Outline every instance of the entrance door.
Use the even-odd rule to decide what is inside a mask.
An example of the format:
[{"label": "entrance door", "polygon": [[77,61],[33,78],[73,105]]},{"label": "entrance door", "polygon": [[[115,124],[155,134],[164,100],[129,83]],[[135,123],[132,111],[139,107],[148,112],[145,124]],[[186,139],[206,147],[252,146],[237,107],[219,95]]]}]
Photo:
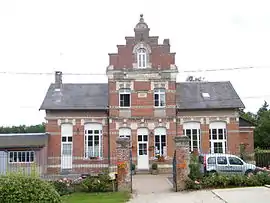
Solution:
[{"label": "entrance door", "polygon": [[144,133],[145,134],[138,134],[138,148],[137,164],[137,168],[140,169],[149,169],[149,164],[148,147],[148,134]]},{"label": "entrance door", "polygon": [[62,124],[61,129],[62,138],[61,151],[61,169],[72,169],[72,153],[73,149],[72,142],[73,126],[70,124]]}]

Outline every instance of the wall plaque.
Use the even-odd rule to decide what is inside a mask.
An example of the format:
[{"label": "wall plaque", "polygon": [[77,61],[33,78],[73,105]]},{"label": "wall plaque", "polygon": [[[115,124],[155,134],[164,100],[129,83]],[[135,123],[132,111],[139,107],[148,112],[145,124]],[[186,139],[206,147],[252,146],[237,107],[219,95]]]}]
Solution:
[{"label": "wall plaque", "polygon": [[138,93],[138,98],[146,98],[147,97],[147,93]]}]

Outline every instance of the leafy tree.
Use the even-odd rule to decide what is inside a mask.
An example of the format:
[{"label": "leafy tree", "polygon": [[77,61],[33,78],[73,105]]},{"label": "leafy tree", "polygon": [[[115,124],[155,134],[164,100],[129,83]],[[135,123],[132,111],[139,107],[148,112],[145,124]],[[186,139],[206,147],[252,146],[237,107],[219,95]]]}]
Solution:
[{"label": "leafy tree", "polygon": [[45,123],[42,123],[42,124],[26,126],[26,125],[15,126],[7,127],[0,127],[0,133],[8,133],[6,134],[11,133],[44,133],[45,131]]}]

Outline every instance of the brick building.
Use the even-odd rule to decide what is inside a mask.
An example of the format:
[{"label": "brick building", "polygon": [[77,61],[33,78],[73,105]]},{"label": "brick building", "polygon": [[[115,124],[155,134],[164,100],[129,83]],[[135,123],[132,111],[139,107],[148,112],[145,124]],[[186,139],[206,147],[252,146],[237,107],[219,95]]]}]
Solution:
[{"label": "brick building", "polygon": [[40,109],[46,111],[46,130],[50,134],[48,144],[48,158],[49,168],[56,169],[69,169],[75,170],[80,167],[91,168],[93,164],[113,159],[116,146],[116,137],[130,137],[133,159],[138,169],[148,169],[151,163],[160,157],[164,158],[163,167],[171,167],[170,165],[174,150],[173,137],[185,134],[191,138],[190,145],[192,151],[198,151],[204,153],[239,153],[239,144],[246,144],[248,152],[253,152],[253,128],[251,124],[239,117],[239,109],[244,107],[244,105],[230,82],[175,82],[179,70],[175,64],[175,53],[171,52],[169,39],[164,39],[161,45],[158,41],[158,36],[150,36],[148,26],[141,15],[140,20],[134,28],[135,36],[125,37],[126,45],[117,45],[118,52],[109,54],[109,65],[106,71],[109,83],[103,84],[99,83],[73,84],[62,83],[62,72],[55,72],[55,82],[50,86]]}]

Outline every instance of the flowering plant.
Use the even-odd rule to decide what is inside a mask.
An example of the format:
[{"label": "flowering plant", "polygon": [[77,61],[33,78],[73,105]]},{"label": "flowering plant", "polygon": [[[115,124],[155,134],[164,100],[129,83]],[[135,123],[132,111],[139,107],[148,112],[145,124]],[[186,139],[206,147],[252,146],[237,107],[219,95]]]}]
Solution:
[{"label": "flowering plant", "polygon": [[126,162],[118,162],[117,165],[119,169],[125,169],[127,166]]},{"label": "flowering plant", "polygon": [[54,180],[56,181],[51,181],[51,182],[55,189],[61,196],[63,195],[70,194],[72,191],[72,180],[67,178],[61,178],[63,179]]}]

